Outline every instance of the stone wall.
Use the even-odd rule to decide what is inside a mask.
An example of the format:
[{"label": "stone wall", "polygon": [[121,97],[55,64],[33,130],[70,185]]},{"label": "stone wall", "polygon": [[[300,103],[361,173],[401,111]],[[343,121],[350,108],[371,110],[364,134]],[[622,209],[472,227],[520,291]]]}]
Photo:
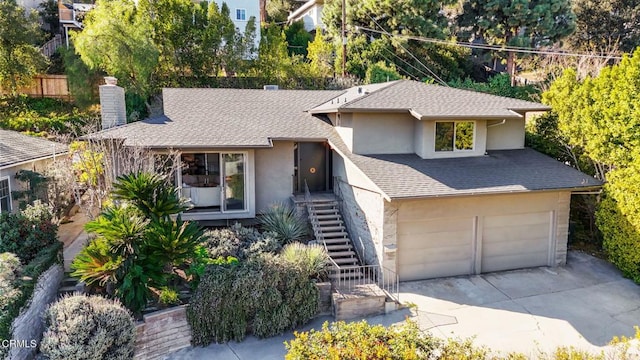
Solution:
[{"label": "stone wall", "polygon": [[337,183],[339,187],[339,193],[342,199],[342,215],[346,226],[354,246],[363,259],[366,264],[379,264],[382,243],[384,207],[381,195],[375,192],[357,187],[340,180]]},{"label": "stone wall", "polygon": [[64,273],[62,266],[55,264],[39,276],[29,306],[12,322],[12,331],[13,339],[24,345],[12,347],[7,358],[13,360],[32,359],[35,355],[37,351],[37,346],[31,346],[39,343],[45,328],[45,324],[43,320],[43,314],[49,304],[55,301],[57,297],[57,292]]},{"label": "stone wall", "polygon": [[327,315],[332,313],[332,292],[331,283],[327,282],[321,283],[316,283],[316,286],[319,291],[318,308],[318,315]]},{"label": "stone wall", "polygon": [[148,314],[143,317],[143,321],[136,326],[136,335],[135,354],[134,359],[143,360],[161,359],[167,354],[182,348],[189,347],[191,340],[191,330],[186,317],[186,305]]}]

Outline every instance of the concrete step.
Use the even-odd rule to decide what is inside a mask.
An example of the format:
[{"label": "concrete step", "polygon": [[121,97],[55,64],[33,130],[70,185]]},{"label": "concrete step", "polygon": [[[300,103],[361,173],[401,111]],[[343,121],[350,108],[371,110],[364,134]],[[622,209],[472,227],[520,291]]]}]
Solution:
[{"label": "concrete step", "polygon": [[363,277],[363,273],[358,270],[356,270],[352,272],[341,272],[340,274],[334,273],[329,275],[330,280],[331,279],[339,279],[337,278],[344,279],[359,279]]},{"label": "concrete step", "polygon": [[335,214],[323,215],[317,215],[316,217],[319,221],[328,220],[340,220],[341,222],[341,215],[336,213]]},{"label": "concrete step", "polygon": [[324,241],[329,247],[329,245],[346,244],[350,244],[350,240],[347,238],[338,238],[336,239],[325,239]]},{"label": "concrete step", "polygon": [[347,232],[343,231],[338,231],[336,232],[322,232],[322,234],[325,239],[330,238],[347,238],[349,234]]},{"label": "concrete step", "polygon": [[356,258],[332,258],[333,261],[340,266],[349,266],[349,265],[353,266],[357,266],[358,264],[358,262]]},{"label": "concrete step", "polygon": [[311,206],[314,208],[325,207],[335,207],[338,205],[337,201],[333,200],[328,200],[330,201],[314,201]]},{"label": "concrete step", "polygon": [[77,285],[78,281],[78,279],[69,276],[62,279],[61,284],[60,286],[63,287],[69,286],[73,286]]},{"label": "concrete step", "polygon": [[343,225],[343,221],[340,219],[335,218],[337,219],[328,220],[324,220],[318,221],[318,225],[323,226],[342,225]]},{"label": "concrete step", "polygon": [[338,245],[327,245],[327,249],[330,253],[332,251],[347,250],[353,250],[353,246],[350,244],[340,244]]},{"label": "concrete step", "polygon": [[329,208],[327,209],[316,209],[312,210],[313,213],[317,215],[336,214],[338,214],[338,210],[334,208]]},{"label": "concrete step", "polygon": [[329,251],[329,256],[334,259],[336,258],[343,257],[351,257],[356,258],[356,254],[353,250],[350,250],[346,251]]},{"label": "concrete step", "polygon": [[344,226],[320,226],[319,229],[324,234],[328,233],[341,232],[345,232],[345,230],[346,230]]}]

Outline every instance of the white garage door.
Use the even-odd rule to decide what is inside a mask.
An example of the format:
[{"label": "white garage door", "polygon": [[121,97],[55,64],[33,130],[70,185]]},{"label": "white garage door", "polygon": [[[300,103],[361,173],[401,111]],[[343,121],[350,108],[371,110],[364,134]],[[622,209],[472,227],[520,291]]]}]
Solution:
[{"label": "white garage door", "polygon": [[398,265],[400,280],[405,281],[468,274],[472,273],[473,235],[474,218],[441,218],[428,220],[412,221],[399,221],[397,230],[398,240]]},{"label": "white garage door", "polygon": [[484,217],[483,227],[481,271],[488,272],[549,265],[550,234],[551,220],[549,212],[533,213]]}]

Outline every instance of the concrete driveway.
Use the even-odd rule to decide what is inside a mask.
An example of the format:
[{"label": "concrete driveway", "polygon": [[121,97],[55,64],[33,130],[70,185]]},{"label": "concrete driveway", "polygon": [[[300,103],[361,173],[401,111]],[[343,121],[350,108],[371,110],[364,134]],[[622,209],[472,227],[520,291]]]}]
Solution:
[{"label": "concrete driveway", "polygon": [[[402,322],[408,317],[419,323],[422,330],[442,338],[453,337],[465,338],[474,337],[477,345],[485,345],[498,352],[517,351],[533,357],[541,351],[550,351],[558,346],[568,346],[597,351],[609,343],[613,336],[633,336],[635,325],[640,325],[640,288],[628,279],[624,279],[616,269],[606,262],[579,252],[569,252],[567,267],[560,268],[541,268],[495,273],[476,276],[439,279],[401,283],[400,288],[400,300],[404,303],[413,303],[416,307],[366,319],[369,323],[388,325]],[[171,354],[168,359],[221,359],[238,360],[261,359],[283,359],[286,351],[282,342],[294,338],[291,332],[262,341],[251,336],[241,343],[215,344],[202,348],[186,348]],[[324,321],[333,319],[321,316],[300,330],[319,329]]]},{"label": "concrete driveway", "polygon": [[422,329],[440,337],[475,337],[475,343],[503,352],[517,351],[532,356],[542,351],[549,351],[558,346],[572,346],[587,350],[598,350],[609,343],[614,336],[631,336],[635,334],[634,325],[640,325],[640,287],[625,278],[609,263],[580,252],[569,252],[566,268],[540,268],[494,273],[484,275],[402,283],[400,287],[400,298],[403,303],[409,302],[418,305],[415,318]]}]

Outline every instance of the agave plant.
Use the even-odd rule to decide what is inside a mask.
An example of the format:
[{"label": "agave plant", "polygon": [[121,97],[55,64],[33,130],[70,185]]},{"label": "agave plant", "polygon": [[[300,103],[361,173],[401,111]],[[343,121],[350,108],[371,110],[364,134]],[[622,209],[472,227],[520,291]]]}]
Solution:
[{"label": "agave plant", "polygon": [[321,278],[326,274],[326,270],[329,263],[329,257],[324,248],[320,245],[306,245],[296,242],[285,245],[282,251],[281,255],[284,260],[290,263],[297,265],[304,273],[308,274],[309,278]]},{"label": "agave plant", "polygon": [[276,203],[268,208],[259,218],[260,223],[264,231],[272,232],[280,243],[284,244],[300,240],[308,236],[308,228],[306,219],[305,219],[297,213],[293,207],[280,203]]}]

